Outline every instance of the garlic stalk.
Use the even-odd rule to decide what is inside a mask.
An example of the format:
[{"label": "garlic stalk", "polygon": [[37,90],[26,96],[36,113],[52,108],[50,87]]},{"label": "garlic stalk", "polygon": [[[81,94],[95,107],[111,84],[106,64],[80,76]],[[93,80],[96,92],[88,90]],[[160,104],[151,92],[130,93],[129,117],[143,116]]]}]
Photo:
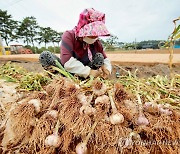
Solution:
[{"label": "garlic stalk", "polygon": [[112,93],[109,89],[108,93],[111,105],[112,109],[112,115],[108,118],[110,118],[110,121],[113,125],[123,123],[124,121],[124,116],[120,113],[118,112],[116,107],[112,96]]},{"label": "garlic stalk", "polygon": [[65,70],[63,66],[57,61],[59,60],[55,60],[56,66],[58,67],[57,70],[55,66],[54,69],[58,71],[65,76],[70,79],[76,82],[77,81],[75,77],[69,72]]},{"label": "garlic stalk", "polygon": [[87,151],[87,144],[90,138],[93,133],[96,126],[98,122],[96,121],[95,121],[90,131],[83,142],[79,143],[76,147],[76,153],[79,154],[85,154]]}]

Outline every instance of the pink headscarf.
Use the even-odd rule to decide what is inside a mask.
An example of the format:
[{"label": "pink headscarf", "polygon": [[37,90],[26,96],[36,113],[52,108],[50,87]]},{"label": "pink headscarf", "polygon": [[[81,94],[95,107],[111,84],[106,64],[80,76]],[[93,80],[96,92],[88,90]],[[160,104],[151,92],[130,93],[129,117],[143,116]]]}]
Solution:
[{"label": "pink headscarf", "polygon": [[110,34],[107,29],[105,25],[105,14],[95,10],[96,9],[91,8],[90,9],[86,9],[80,14],[79,21],[77,25],[74,29],[76,36],[80,37],[91,36],[109,36]]}]

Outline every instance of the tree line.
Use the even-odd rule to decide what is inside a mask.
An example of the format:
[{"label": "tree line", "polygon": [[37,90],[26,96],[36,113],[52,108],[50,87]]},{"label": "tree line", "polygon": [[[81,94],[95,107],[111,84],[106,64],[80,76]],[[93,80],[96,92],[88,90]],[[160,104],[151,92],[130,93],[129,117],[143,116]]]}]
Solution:
[{"label": "tree line", "polygon": [[7,46],[8,46],[11,41],[16,41],[20,40],[24,42],[26,45],[30,45],[34,46],[35,41],[36,42],[40,44],[43,42],[46,48],[47,43],[52,43],[55,45],[56,42],[59,46],[60,39],[61,41],[62,32],[58,32],[49,27],[43,27],[39,25],[38,24],[35,17],[31,16],[30,17],[26,17],[21,21],[19,21],[13,20],[12,15],[8,15],[7,11],[0,10],[0,34],[2,38],[5,42]]},{"label": "tree line", "polygon": [[[37,50],[37,47],[35,47],[35,43],[37,43],[40,45],[43,43],[45,47],[42,47],[42,50],[48,49],[52,51],[56,51],[59,52],[59,44],[61,40],[63,32],[58,32],[50,27],[43,27],[39,25],[35,17],[31,16],[30,17],[26,17],[21,21],[17,21],[12,18],[12,15],[8,14],[8,12],[0,9],[0,34],[2,38],[5,42],[7,46],[8,46],[10,42],[15,41],[19,42],[20,41],[24,42],[27,45],[25,46],[34,50]],[[103,40],[101,39],[103,46],[108,49],[114,49],[115,44],[117,43],[118,37],[113,35],[108,38],[109,39]],[[51,46],[47,48],[47,43],[52,43],[54,47],[54,49],[53,50]]]},{"label": "tree line", "polygon": [[[31,16],[30,17],[26,17],[21,21],[17,21],[12,18],[12,15],[8,14],[8,12],[0,9],[0,34],[2,38],[5,42],[7,46],[8,46],[10,42],[15,41],[19,42],[19,41],[23,42],[30,48],[37,51],[37,47],[35,47],[35,43],[38,43],[39,45],[43,44],[44,46],[42,50],[48,49],[47,48],[47,44],[52,42],[53,46],[54,47],[48,47],[51,51],[55,51],[59,52],[59,47],[63,32],[58,32],[50,27],[43,27],[39,25],[35,17]],[[138,49],[151,48],[155,49],[159,48],[158,44],[162,41],[153,40],[137,42],[127,43],[120,42],[118,41],[118,37],[114,35],[112,35],[105,40],[100,39],[106,51],[107,50],[115,50],[122,49],[126,50],[133,49]]]}]

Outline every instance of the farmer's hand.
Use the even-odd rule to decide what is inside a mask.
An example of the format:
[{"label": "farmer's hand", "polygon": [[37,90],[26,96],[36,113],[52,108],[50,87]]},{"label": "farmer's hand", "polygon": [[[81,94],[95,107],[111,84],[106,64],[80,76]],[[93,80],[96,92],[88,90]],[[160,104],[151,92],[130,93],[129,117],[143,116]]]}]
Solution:
[{"label": "farmer's hand", "polygon": [[97,77],[100,76],[102,72],[99,70],[95,70],[91,69],[89,76]]},{"label": "farmer's hand", "polygon": [[108,79],[110,77],[110,73],[108,69],[106,69],[104,65],[102,66],[101,67],[103,73],[102,77],[105,79]]}]

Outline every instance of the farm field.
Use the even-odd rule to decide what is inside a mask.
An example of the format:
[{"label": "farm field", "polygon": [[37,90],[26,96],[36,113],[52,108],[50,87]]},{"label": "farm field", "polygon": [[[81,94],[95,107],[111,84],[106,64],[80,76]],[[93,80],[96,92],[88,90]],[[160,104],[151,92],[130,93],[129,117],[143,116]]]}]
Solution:
[{"label": "farm field", "polygon": [[[120,64],[127,63],[134,63],[141,64],[139,63],[150,64],[155,64],[162,63],[167,64],[169,59],[169,50],[162,50],[158,49],[156,50],[152,50],[148,49],[150,50],[140,50],[134,51],[136,50],[128,51],[106,51],[108,57],[112,62],[117,63],[122,63]],[[16,55],[1,55],[0,57],[0,61],[16,60],[19,61],[32,61],[37,62],[38,60],[39,54],[20,54]],[[176,49],[174,50],[173,59],[173,63],[175,64],[179,64],[180,62],[180,49]],[[55,54],[58,56],[59,58],[59,54]]]},{"label": "farm field", "polygon": [[[143,49],[141,50],[124,50],[110,51],[106,51],[106,53],[111,53],[109,54],[118,53],[126,53],[129,54],[127,53],[131,54],[135,53],[136,54],[169,54],[169,50],[167,49]],[[174,54],[180,54],[180,49],[174,49]]]},{"label": "farm field", "polygon": [[[111,61],[113,66],[116,65],[122,66],[123,68],[127,68],[128,70],[135,71],[135,69],[139,69],[139,76],[141,77],[157,75],[161,75],[165,76],[165,75],[169,76],[170,73],[168,65],[169,59],[169,51],[167,50],[139,50],[135,51],[131,50],[133,51],[113,51],[109,52],[109,51],[106,52],[108,57]],[[43,69],[39,63],[38,60],[39,54],[25,54],[27,55],[21,54],[23,55],[16,55],[0,56],[0,66],[8,61],[11,61],[19,64],[26,68],[27,70],[32,71],[39,72],[43,71]],[[173,71],[176,73],[180,74],[180,49],[176,49],[174,50],[173,59]],[[112,77],[113,77],[116,71],[115,66],[113,70]],[[55,54],[58,56],[59,58],[59,54]]]}]

